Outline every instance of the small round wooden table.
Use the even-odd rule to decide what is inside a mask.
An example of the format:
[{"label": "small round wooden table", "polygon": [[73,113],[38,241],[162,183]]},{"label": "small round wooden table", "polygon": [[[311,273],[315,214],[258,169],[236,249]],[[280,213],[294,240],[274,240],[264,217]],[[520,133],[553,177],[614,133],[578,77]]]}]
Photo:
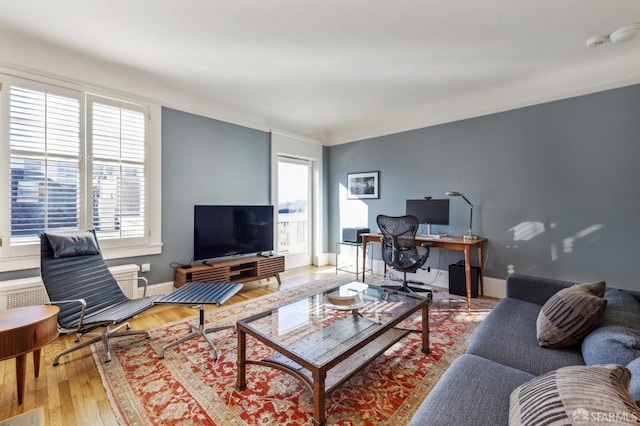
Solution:
[{"label": "small round wooden table", "polygon": [[40,305],[10,309],[5,311],[0,311],[0,361],[14,357],[16,358],[16,373],[18,396],[18,403],[22,405],[26,378],[26,357],[28,352],[33,352],[33,357],[35,377],[39,376],[41,348],[56,339],[59,334],[57,327],[57,317],[59,310],[58,306]]}]

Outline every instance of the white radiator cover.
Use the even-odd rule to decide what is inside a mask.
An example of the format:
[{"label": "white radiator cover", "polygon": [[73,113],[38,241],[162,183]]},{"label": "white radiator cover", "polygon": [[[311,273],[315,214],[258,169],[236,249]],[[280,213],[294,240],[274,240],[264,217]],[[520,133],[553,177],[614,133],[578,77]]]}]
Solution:
[{"label": "white radiator cover", "polygon": [[[3,310],[26,306],[41,305],[48,301],[41,278],[39,276],[28,278],[0,281],[0,310]],[[135,264],[130,264],[111,267],[109,269],[122,288],[127,297],[134,299],[139,297],[138,286],[138,276],[139,266]]]}]

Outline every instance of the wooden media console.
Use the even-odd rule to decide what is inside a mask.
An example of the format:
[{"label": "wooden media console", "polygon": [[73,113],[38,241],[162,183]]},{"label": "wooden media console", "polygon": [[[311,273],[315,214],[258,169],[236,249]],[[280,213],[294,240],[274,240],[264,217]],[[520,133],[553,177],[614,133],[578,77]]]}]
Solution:
[{"label": "wooden media console", "polygon": [[274,255],[270,256],[252,256],[211,262],[206,264],[196,265],[187,268],[177,267],[174,270],[174,287],[178,288],[188,282],[248,282],[266,278],[275,277],[280,287],[281,284],[280,273],[284,271],[284,256],[280,255]]}]

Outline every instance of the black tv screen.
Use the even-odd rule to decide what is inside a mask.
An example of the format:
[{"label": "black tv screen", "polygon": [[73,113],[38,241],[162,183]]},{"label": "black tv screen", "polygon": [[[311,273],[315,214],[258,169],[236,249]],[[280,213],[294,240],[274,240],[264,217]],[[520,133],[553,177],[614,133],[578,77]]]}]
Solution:
[{"label": "black tv screen", "polygon": [[449,225],[449,199],[421,199],[417,200],[406,200],[406,214],[416,216],[421,224],[438,225]]},{"label": "black tv screen", "polygon": [[273,250],[274,228],[274,206],[240,205],[194,205],[194,262],[224,257],[253,254]]}]

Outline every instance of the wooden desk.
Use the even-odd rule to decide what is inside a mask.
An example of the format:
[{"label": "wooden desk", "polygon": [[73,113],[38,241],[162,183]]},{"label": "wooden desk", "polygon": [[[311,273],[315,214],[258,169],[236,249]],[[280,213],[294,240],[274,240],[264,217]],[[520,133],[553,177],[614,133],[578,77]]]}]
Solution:
[{"label": "wooden desk", "polygon": [[[486,240],[485,238],[479,238],[474,240],[457,237],[442,237],[438,239],[428,238],[420,236],[416,236],[416,245],[418,246],[425,242],[432,242],[432,248],[437,248],[451,250],[464,251],[465,260],[466,288],[467,304],[470,309],[472,304],[471,293],[471,252],[472,248],[476,248],[478,253],[478,259],[480,270],[479,286],[481,296],[483,293],[483,278],[484,274],[483,263],[483,246]],[[373,233],[359,234],[362,238],[363,260],[363,266],[362,279],[363,283],[365,279],[364,260],[366,257],[367,244],[370,242],[380,242],[383,234]]]},{"label": "wooden desk", "polygon": [[12,357],[16,357],[16,373],[18,396],[18,404],[22,404],[26,377],[26,357],[28,352],[33,352],[34,371],[35,377],[39,376],[41,348],[56,339],[59,334],[57,327],[57,318],[60,307],[47,305],[31,306],[11,309],[4,311],[0,311],[0,360],[4,360]]}]

